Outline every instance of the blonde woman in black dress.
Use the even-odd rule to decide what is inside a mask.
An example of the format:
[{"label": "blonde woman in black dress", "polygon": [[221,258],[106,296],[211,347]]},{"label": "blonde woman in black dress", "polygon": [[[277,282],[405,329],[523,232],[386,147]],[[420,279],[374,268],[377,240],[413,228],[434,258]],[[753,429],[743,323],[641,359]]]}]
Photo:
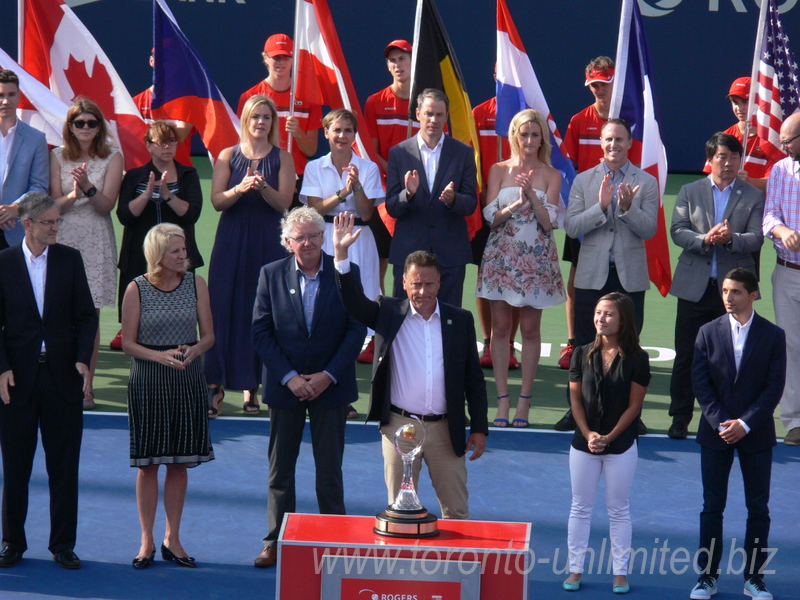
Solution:
[{"label": "blonde woman in black dress", "polygon": [[181,545],[179,530],[187,486],[187,468],[214,459],[208,428],[207,385],[199,358],[215,343],[208,290],[203,278],[188,271],[184,231],[179,226],[163,222],[151,229],[145,238],[144,249],[149,272],[134,279],[126,288],[122,312],[123,350],[132,357],[128,396],[131,466],[138,468],[136,488],[138,512],[142,530],[141,546],[132,566],[138,569],[149,567],[155,556],[153,529],[158,502],[158,471],[161,464],[166,465],[167,472],[164,484],[164,505],[166,516],[166,529],[161,548],[162,558],[186,567],[197,566]]}]

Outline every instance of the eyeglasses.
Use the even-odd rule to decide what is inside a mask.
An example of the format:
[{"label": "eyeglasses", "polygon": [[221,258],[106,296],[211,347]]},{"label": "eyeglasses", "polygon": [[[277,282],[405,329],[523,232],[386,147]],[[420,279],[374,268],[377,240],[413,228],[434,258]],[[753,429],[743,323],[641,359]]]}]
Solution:
[{"label": "eyeglasses", "polygon": [[784,141],[783,140],[779,141],[779,145],[782,147],[787,147],[792,142],[796,139],[800,137],[800,134],[797,135],[788,140]]},{"label": "eyeglasses", "polygon": [[310,235],[303,235],[295,237],[286,236],[291,240],[298,244],[304,244],[307,240],[315,244],[322,236],[324,232],[320,232]]},{"label": "eyeglasses", "polygon": [[166,149],[177,146],[179,140],[172,139],[165,142],[161,142],[150,140],[147,143]]},{"label": "eyeglasses", "polygon": [[77,119],[70,122],[73,126],[79,129],[83,129],[84,127],[88,127],[89,129],[93,129],[98,128],[100,124],[100,120],[77,120]]},{"label": "eyeglasses", "polygon": [[60,218],[55,220],[42,220],[30,219],[31,222],[37,223],[45,226],[46,227],[51,227],[62,224],[63,220],[64,219]]}]

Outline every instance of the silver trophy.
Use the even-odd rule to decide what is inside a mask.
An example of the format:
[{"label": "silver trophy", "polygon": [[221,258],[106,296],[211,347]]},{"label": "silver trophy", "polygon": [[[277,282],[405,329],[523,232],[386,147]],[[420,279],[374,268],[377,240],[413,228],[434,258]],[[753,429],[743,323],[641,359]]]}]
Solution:
[{"label": "silver trophy", "polygon": [[[373,531],[378,534],[391,537],[418,538],[432,537],[438,534],[437,516],[428,513],[418,498],[412,476],[412,467],[415,457],[421,452],[425,438],[425,431],[423,422],[415,416],[419,424],[407,423],[397,429],[394,438],[394,447],[403,460],[403,476],[400,490],[394,502],[383,511],[377,515]],[[419,432],[418,443],[408,452],[401,451],[401,441],[406,440],[416,440]]]}]

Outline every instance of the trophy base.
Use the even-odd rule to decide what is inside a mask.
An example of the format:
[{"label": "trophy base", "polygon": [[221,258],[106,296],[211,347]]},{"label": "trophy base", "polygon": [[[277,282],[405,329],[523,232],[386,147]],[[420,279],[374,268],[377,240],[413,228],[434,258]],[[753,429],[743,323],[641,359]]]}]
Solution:
[{"label": "trophy base", "polygon": [[438,518],[434,515],[430,514],[424,509],[417,511],[394,511],[389,508],[376,515],[373,532],[386,537],[407,538],[426,538],[438,535]]}]

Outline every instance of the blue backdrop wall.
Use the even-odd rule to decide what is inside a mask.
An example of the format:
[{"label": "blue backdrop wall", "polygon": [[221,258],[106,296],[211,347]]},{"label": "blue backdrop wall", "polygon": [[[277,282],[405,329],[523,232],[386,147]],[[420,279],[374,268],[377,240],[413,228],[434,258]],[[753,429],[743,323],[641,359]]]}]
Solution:
[{"label": "blue backdrop wall", "polygon": [[[703,145],[711,134],[729,126],[734,119],[725,96],[732,79],[750,72],[760,0],[639,0],[651,49],[657,106],[671,171],[700,171],[704,162]],[[592,102],[591,94],[583,85],[583,69],[588,60],[599,54],[615,55],[621,0],[506,0],[554,116],[563,134],[570,116]],[[260,54],[266,37],[277,32],[293,33],[294,0],[167,0],[182,29],[204,58],[218,86],[235,109],[239,94],[265,76]],[[388,42],[397,38],[412,39],[415,0],[328,0],[361,104],[367,96],[390,83],[381,52]],[[71,0],[67,1],[107,53],[133,95],[150,84],[151,72],[147,62],[152,40],[152,2],[148,0]],[[436,1],[458,57],[473,106],[494,94],[492,75],[495,58],[495,2],[491,0],[440,0]],[[4,26],[0,28],[0,46],[16,58],[16,42],[16,0],[0,0]],[[779,0],[784,23],[796,53],[800,51],[800,8],[797,0]]]}]

